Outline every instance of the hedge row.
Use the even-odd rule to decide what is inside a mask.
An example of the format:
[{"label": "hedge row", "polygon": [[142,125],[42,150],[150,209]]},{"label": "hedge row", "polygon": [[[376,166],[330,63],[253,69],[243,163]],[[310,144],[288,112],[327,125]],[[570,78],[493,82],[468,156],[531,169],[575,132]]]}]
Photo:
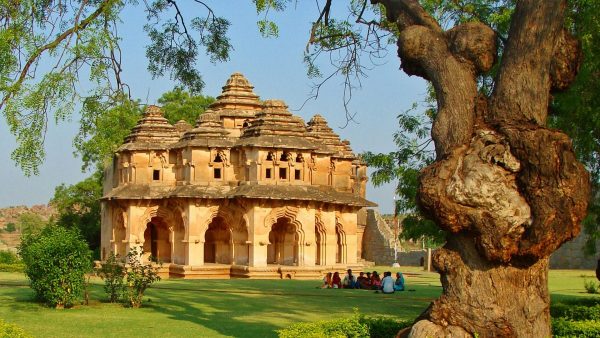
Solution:
[{"label": "hedge row", "polygon": [[0,338],[28,338],[32,337],[32,336],[26,333],[23,329],[16,325],[9,323],[4,322],[1,318],[0,321]]},{"label": "hedge row", "polygon": [[278,330],[279,338],[294,338],[298,337],[307,338],[326,337],[331,338],[354,337],[395,337],[398,331],[411,325],[413,321],[402,321],[387,317],[373,317],[356,314],[350,317],[338,319],[304,323],[297,323],[285,329]]}]

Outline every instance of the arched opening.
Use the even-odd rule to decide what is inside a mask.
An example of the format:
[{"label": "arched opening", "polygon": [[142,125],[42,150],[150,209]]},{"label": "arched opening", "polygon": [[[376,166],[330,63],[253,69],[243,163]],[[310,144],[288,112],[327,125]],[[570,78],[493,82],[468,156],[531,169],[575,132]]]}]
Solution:
[{"label": "arched opening", "polygon": [[325,245],[326,241],[326,233],[322,223],[321,224],[317,218],[315,225],[315,240],[316,248],[315,265],[325,265],[326,263],[325,259],[326,255]]},{"label": "arched opening", "polygon": [[346,247],[345,238],[345,234],[342,228],[341,224],[337,223],[335,228],[336,232],[336,263],[344,263],[346,259],[346,253],[345,249]]},{"label": "arched opening", "polygon": [[204,262],[208,263],[231,264],[231,259],[230,243],[231,241],[231,233],[228,226],[222,217],[214,217],[205,233],[204,254]]},{"label": "arched opening", "polygon": [[144,234],[144,244],[143,248],[144,254],[144,259],[147,261],[153,260],[167,263],[171,263],[171,245],[169,237],[170,231],[168,226],[161,217],[153,217],[147,225]]},{"label": "arched opening", "polygon": [[269,243],[267,247],[267,264],[293,265],[299,265],[299,235],[295,225],[287,218],[279,218],[275,224],[273,224],[269,233]]}]

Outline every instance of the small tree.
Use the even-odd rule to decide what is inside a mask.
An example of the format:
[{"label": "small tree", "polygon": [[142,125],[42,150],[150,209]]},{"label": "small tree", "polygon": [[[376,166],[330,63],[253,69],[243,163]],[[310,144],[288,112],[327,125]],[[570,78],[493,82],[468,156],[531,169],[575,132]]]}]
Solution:
[{"label": "small tree", "polygon": [[16,226],[15,224],[11,222],[6,225],[5,230],[10,233],[14,232],[15,230],[16,232]]},{"label": "small tree", "polygon": [[119,301],[119,296],[123,293],[124,287],[124,282],[125,270],[123,262],[121,262],[120,257],[111,252],[107,260],[100,267],[96,269],[96,274],[104,280],[104,289],[108,296],[111,303],[115,303]]},{"label": "small tree", "polygon": [[40,231],[25,234],[19,247],[19,253],[25,265],[25,273],[30,280],[30,284],[39,300],[57,308],[71,307],[79,300],[84,289],[85,280],[84,276],[90,269],[91,253],[86,243],[82,238],[78,231],[66,229],[55,225],[48,225]]},{"label": "small tree", "polygon": [[141,306],[144,293],[151,284],[161,279],[158,273],[158,268],[151,263],[142,264],[141,259],[142,251],[137,248],[133,248],[127,255],[127,261],[128,265],[126,275],[126,286],[124,292],[124,300],[126,304],[134,308],[138,308]]}]

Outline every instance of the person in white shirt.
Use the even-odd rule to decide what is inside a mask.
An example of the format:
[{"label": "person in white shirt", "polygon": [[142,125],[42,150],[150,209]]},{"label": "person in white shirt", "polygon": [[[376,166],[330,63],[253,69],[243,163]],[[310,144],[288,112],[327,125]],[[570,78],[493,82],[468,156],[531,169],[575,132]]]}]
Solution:
[{"label": "person in white shirt", "polygon": [[394,293],[394,281],[392,277],[391,276],[391,272],[387,271],[389,272],[384,272],[384,277],[381,282],[382,286],[382,292],[385,294],[389,294]]}]

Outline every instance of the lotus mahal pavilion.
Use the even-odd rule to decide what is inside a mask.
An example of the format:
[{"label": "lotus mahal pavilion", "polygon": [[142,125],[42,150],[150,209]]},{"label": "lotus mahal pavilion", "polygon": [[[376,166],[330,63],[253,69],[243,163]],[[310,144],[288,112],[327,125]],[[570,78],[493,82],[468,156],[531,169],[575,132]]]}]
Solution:
[{"label": "lotus mahal pavilion", "polygon": [[307,123],[289,112],[285,103],[279,100],[260,101],[246,77],[236,72],[227,81],[220,96],[198,119],[195,128],[183,121],[170,125],[158,106],[148,106],[142,118],[116,152],[112,166],[106,169],[102,205],[101,255],[104,260],[111,251],[122,256],[135,247],[144,248],[143,260],[154,258],[163,263],[160,271],[163,276],[194,278],[315,278],[325,271],[359,268],[364,226],[357,221],[359,211],[374,204],[365,199],[367,175],[365,164],[352,152],[349,142],[340,140],[321,115],[316,115]]}]

